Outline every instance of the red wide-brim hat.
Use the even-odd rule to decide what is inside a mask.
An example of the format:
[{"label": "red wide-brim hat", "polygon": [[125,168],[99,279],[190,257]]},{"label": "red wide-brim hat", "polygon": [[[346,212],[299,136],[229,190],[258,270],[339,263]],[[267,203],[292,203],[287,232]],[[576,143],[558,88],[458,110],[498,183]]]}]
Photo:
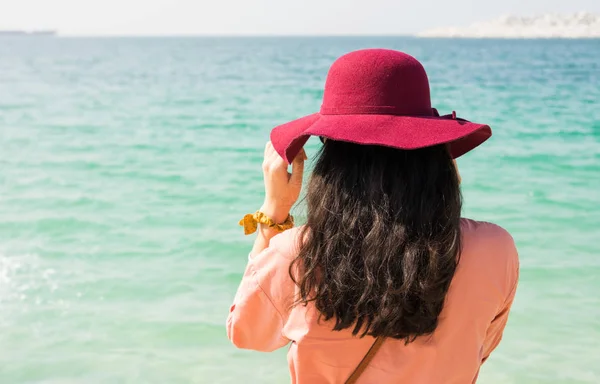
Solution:
[{"label": "red wide-brim hat", "polygon": [[440,116],[435,108],[431,107],[429,83],[424,67],[414,58],[402,52],[383,49],[368,49],[349,53],[335,61],[328,74],[320,112],[292,121],[274,128],[271,133],[271,141],[275,150],[290,164],[310,137],[314,136],[366,145],[378,145],[408,150],[446,144],[452,157],[456,158],[479,146],[492,135],[489,125],[471,122],[457,117],[454,111],[451,115]]}]

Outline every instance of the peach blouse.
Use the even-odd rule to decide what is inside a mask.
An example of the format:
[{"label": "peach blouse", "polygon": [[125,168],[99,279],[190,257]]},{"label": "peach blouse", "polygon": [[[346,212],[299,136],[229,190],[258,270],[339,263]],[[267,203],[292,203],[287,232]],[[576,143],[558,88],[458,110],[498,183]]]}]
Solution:
[{"label": "peach blouse", "polygon": [[[518,255],[512,237],[502,228],[493,224],[462,219],[462,250],[459,264],[452,282],[435,332],[429,336],[423,336],[407,345],[401,340],[387,339],[360,378],[358,383],[466,384],[475,382],[481,365],[500,342],[515,294],[519,269]],[[352,336],[350,329],[338,332],[332,330],[332,322],[318,321],[318,314],[314,306],[292,306],[298,289],[287,273],[290,263],[297,253],[297,238],[300,231],[296,228],[273,237],[268,248],[256,255],[251,255],[227,320],[227,335],[237,347],[261,351],[272,351],[290,344],[288,360],[292,383],[303,384],[343,383],[362,359],[374,341],[372,337],[359,338]]]}]

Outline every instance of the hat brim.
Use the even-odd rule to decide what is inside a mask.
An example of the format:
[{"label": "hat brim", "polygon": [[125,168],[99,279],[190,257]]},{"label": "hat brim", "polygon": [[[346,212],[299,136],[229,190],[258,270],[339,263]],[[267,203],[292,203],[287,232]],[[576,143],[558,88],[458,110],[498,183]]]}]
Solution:
[{"label": "hat brim", "polygon": [[271,131],[271,141],[276,151],[290,164],[311,136],[321,136],[334,140],[350,142],[365,145],[379,145],[408,150],[433,146],[447,143],[452,158],[456,158],[468,152],[486,141],[492,135],[491,128],[487,125],[449,117],[425,116],[424,117],[370,114],[358,115],[324,115],[317,113],[300,118],[276,127]]}]

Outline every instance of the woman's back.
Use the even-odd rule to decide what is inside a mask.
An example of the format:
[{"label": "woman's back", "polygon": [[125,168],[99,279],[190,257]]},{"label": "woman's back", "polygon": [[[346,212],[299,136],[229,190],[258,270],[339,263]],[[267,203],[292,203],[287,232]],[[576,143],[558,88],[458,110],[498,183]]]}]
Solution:
[{"label": "woman's back", "polygon": [[[457,383],[471,383],[475,381],[481,364],[499,343],[514,296],[518,275],[518,256],[511,236],[503,229],[493,224],[463,219],[461,223],[463,250],[436,329],[430,336],[423,336],[408,344],[401,340],[387,339],[360,379],[364,383],[390,383],[409,382],[414,384]],[[353,336],[351,330],[332,332],[334,321],[319,322],[319,314],[313,305],[293,306],[299,288],[289,277],[289,265],[298,253],[298,228],[272,238],[269,248],[249,261],[246,273],[228,321],[228,336],[237,347],[265,351],[271,351],[292,342],[287,356],[293,383],[342,383],[357,366],[374,341],[371,337],[360,338]]]}]

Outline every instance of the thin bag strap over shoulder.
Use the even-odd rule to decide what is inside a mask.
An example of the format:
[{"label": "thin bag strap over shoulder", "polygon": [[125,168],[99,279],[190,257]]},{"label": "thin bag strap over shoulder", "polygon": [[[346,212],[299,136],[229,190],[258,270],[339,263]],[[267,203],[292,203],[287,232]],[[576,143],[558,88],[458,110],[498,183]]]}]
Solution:
[{"label": "thin bag strap over shoulder", "polygon": [[384,337],[378,337],[374,342],[368,351],[359,364],[345,382],[345,384],[354,384],[358,379],[367,367],[377,352],[380,348],[384,341]]}]

